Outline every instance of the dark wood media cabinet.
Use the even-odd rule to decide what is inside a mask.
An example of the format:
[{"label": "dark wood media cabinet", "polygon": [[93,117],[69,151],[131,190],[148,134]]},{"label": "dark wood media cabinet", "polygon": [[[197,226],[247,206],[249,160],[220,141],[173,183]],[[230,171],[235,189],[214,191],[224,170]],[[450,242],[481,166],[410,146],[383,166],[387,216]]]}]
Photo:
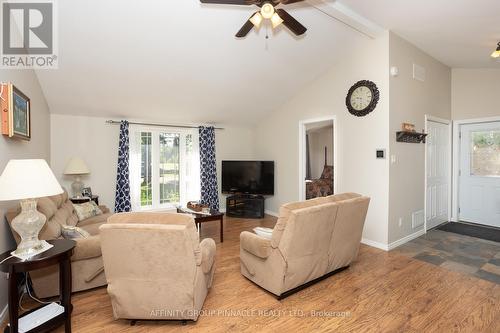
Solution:
[{"label": "dark wood media cabinet", "polygon": [[238,194],[226,197],[226,215],[231,217],[248,218],[264,218],[265,204],[265,200],[264,196],[259,195]]}]

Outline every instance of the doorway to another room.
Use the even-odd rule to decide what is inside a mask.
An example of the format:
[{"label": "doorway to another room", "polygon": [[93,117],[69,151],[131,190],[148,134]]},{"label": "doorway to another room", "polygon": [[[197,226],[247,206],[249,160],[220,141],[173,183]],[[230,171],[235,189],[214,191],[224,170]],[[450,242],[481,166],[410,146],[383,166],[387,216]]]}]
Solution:
[{"label": "doorway to another room", "polygon": [[306,200],[335,194],[335,143],[335,122],[333,118],[321,119],[301,122],[300,127],[300,139],[301,143],[300,148],[300,200]]}]

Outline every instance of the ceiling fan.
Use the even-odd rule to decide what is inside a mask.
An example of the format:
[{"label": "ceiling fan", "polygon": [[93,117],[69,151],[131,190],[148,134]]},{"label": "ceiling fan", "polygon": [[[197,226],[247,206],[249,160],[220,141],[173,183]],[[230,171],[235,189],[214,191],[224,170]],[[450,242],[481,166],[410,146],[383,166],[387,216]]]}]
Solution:
[{"label": "ceiling fan", "polygon": [[305,0],[200,0],[201,3],[216,4],[243,5],[249,6],[254,5],[260,8],[260,10],[252,14],[252,15],[237,33],[235,37],[245,37],[254,27],[259,28],[264,19],[269,19],[274,29],[275,28],[282,24],[292,31],[297,36],[304,34],[308,30],[306,28],[282,8],[275,8],[279,5],[285,5],[300,2]]}]

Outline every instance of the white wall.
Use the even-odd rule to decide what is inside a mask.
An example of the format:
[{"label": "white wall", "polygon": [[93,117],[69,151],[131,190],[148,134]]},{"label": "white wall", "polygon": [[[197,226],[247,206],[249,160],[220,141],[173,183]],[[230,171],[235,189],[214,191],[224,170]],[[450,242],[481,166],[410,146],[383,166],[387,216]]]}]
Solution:
[{"label": "white wall", "polygon": [[[333,67],[322,76],[307,86],[297,95],[280,108],[268,116],[256,129],[256,138],[257,146],[256,155],[258,159],[274,160],[276,169],[275,195],[266,201],[266,209],[276,212],[283,203],[299,200],[299,121],[328,116],[336,116],[337,128],[338,162],[336,168],[339,192],[353,191],[361,193],[372,198],[363,235],[366,241],[382,245],[387,244],[387,238],[389,167],[388,160],[375,159],[377,148],[389,149],[389,61],[388,33],[375,40],[366,40],[355,46],[355,51]],[[373,80],[378,86],[382,95],[375,111],[365,117],[359,118],[349,114],[345,105],[345,98],[350,87],[358,81],[366,79]]]},{"label": "white wall", "polygon": [[[27,159],[38,158],[50,161],[50,132],[49,109],[35,74],[30,70],[0,70],[0,76],[3,82],[11,82],[31,99],[31,114],[32,136],[30,142],[8,139],[10,138],[0,135],[0,171],[1,173],[10,159]],[[0,227],[0,252],[3,252],[16,246],[10,230],[4,216],[5,211],[18,206],[18,202],[0,202],[0,219],[2,223]],[[4,310],[7,304],[7,282],[3,276],[0,279],[0,311]]]},{"label": "white wall", "polygon": [[492,117],[500,115],[500,69],[452,69],[452,91],[451,95],[452,105],[452,114],[453,120],[462,120],[466,119]]},{"label": "white wall", "polygon": [[[119,130],[119,126],[106,124],[107,118],[75,116],[52,114],[51,119],[52,130],[51,135],[51,160],[54,172],[60,181],[69,191],[73,178],[62,175],[68,160],[73,156],[80,156],[88,165],[92,173],[82,179],[85,184],[92,187],[93,193],[100,196],[100,203],[104,204],[113,209],[115,192]],[[220,181],[221,160],[226,159],[253,159],[253,144],[254,138],[252,129],[224,126],[225,130],[216,130],[216,148],[218,176]],[[225,198],[221,195],[221,207],[225,209]],[[168,122],[168,120],[157,120],[157,122]]]},{"label": "white wall", "polygon": [[[425,144],[398,143],[395,139],[396,132],[401,130],[402,122],[408,122],[416,125],[416,130],[420,131],[425,128],[425,114],[445,119],[451,119],[451,69],[439,62],[397,35],[390,33],[390,66],[395,66],[399,68],[399,76],[390,78],[390,154],[396,156],[396,163],[390,165],[389,244],[417,232],[424,227],[413,229],[411,225],[411,216],[413,212],[423,210],[425,205],[424,193],[425,171]],[[413,63],[423,66],[426,70],[426,78],[424,82],[413,79]],[[399,228],[399,218],[402,218],[402,224]]]}]

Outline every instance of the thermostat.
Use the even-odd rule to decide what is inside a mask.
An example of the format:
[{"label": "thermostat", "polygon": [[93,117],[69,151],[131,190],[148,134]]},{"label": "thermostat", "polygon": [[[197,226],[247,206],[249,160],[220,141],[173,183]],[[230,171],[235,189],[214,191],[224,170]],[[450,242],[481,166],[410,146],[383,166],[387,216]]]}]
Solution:
[{"label": "thermostat", "polygon": [[386,150],[384,149],[380,149],[376,150],[376,158],[379,159],[385,159],[386,157]]}]

